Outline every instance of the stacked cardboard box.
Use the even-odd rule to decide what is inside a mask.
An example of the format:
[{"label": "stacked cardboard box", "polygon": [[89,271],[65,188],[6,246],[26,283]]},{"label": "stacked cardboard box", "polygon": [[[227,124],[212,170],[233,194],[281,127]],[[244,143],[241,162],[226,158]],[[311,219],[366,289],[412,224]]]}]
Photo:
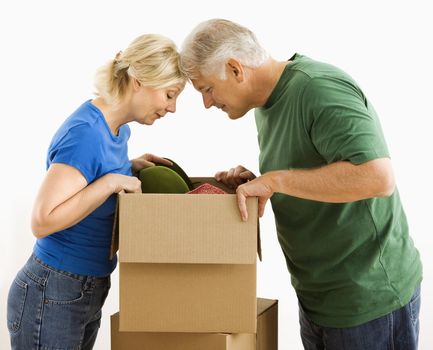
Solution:
[{"label": "stacked cardboard box", "polygon": [[257,299],[257,333],[251,333],[172,333],[167,332],[163,333],[159,332],[123,332],[119,331],[119,312],[111,316],[111,349],[114,350],[277,350],[277,334],[278,312],[278,304],[276,300],[262,299]]},{"label": "stacked cardboard box", "polygon": [[[120,291],[120,312],[118,316],[113,315],[112,328],[113,346],[123,339],[137,339],[150,342],[158,338],[154,332],[161,332],[160,337],[187,344],[189,339],[207,342],[218,342],[246,344],[247,335],[257,334],[257,315],[266,315],[265,311],[258,309],[256,294],[256,257],[260,250],[256,197],[247,199],[249,218],[248,222],[242,222],[237,208],[236,195],[232,194],[217,195],[161,194],[120,194],[118,200],[117,223],[119,247]],[[192,178],[196,186],[206,182],[222,187],[210,178]],[[171,346],[143,346],[139,349],[178,349]],[[235,347],[220,349],[255,349],[255,347]],[[113,254],[116,249],[117,235],[114,235]],[[181,349],[199,349],[192,345]],[[207,346],[200,349],[211,349]]]}]

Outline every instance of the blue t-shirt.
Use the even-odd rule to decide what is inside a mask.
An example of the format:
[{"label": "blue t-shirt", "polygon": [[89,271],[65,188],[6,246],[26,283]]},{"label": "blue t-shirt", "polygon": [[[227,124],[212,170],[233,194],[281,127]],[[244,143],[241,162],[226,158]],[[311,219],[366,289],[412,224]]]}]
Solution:
[{"label": "blue t-shirt", "polygon": [[[47,170],[52,163],[61,163],[70,165],[78,169],[90,184],[107,173],[117,173],[131,176],[131,164],[128,157],[127,142],[130,136],[130,130],[128,125],[121,125],[118,136],[112,133],[101,111],[88,100],[83,104],[68,118],[64,122],[54,136],[49,147],[47,161]],[[112,232],[116,202],[116,195],[113,194],[99,207],[80,222],[66,229],[37,240],[34,249],[35,255],[50,266],[61,270],[79,274],[100,277],[109,275],[116,268],[117,258],[109,259]]]}]

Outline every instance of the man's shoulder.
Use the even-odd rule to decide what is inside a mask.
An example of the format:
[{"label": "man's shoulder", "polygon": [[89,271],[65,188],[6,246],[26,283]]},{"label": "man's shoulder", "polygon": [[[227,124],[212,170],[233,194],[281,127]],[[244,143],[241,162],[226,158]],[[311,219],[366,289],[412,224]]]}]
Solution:
[{"label": "man's shoulder", "polygon": [[335,77],[346,78],[350,78],[348,74],[338,67],[332,64],[322,61],[316,60],[304,55],[299,54],[295,54],[289,62],[289,69],[301,72],[309,77],[310,79],[315,78],[330,78]]}]

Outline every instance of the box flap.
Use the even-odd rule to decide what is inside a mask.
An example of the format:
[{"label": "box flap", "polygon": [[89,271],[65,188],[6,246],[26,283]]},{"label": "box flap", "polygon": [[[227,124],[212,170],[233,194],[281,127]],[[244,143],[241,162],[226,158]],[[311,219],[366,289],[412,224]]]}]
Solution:
[{"label": "box flap", "polygon": [[260,229],[260,225],[259,218],[257,218],[257,253],[260,261],[262,261],[262,253],[261,244]]},{"label": "box flap", "polygon": [[110,252],[110,259],[111,261],[116,254],[118,250],[119,246],[119,214],[118,216],[119,201],[117,197],[116,204],[116,205],[114,217],[114,222],[112,232],[112,236]]},{"label": "box flap", "polygon": [[250,214],[247,222],[242,222],[237,206],[236,195],[231,194],[208,195],[204,194],[119,194],[119,198],[120,262],[163,263],[185,263],[252,264],[256,262],[257,242],[257,198],[247,198],[247,207]]},{"label": "box flap", "polygon": [[278,300],[260,299],[260,297],[257,301],[258,312],[257,323],[257,333],[256,350],[278,350]]},{"label": "box flap", "polygon": [[278,304],[278,300],[261,298],[257,298],[257,314],[258,316],[262,314],[271,307],[276,304]]}]

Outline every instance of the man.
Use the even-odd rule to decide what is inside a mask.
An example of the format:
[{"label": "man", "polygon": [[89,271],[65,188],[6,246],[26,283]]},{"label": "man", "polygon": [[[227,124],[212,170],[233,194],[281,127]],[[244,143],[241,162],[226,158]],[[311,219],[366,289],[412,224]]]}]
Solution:
[{"label": "man", "polygon": [[247,219],[245,199],[250,196],[259,197],[259,216],[263,215],[266,202],[271,199],[279,238],[299,301],[301,334],[305,349],[400,349],[409,350],[417,348],[419,328],[420,287],[422,270],[419,254],[409,236],[407,222],[395,184],[389,155],[378,118],[372,106],[354,80],[338,68],[296,54],[288,61],[278,61],[269,57],[250,30],[227,20],[215,19],[201,23],[185,40],[181,55],[181,64],[195,88],[201,93],[206,109],[214,106],[223,110],[232,119],[240,118],[254,107],[260,150],[260,171],[263,175],[256,178],[251,172],[241,166],[215,174],[218,180],[237,188],[238,205],[243,219]]}]

